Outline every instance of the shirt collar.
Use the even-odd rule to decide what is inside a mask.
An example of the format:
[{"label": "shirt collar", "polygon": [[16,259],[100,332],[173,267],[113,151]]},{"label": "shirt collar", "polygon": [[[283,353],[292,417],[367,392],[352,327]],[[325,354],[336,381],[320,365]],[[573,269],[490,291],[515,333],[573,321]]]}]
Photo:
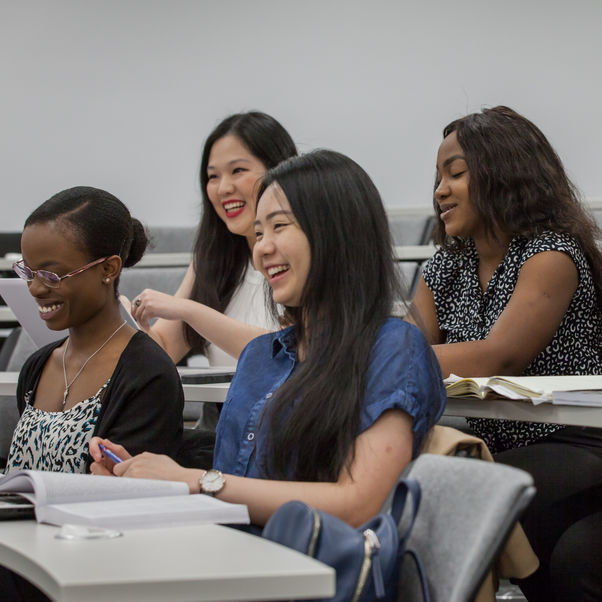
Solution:
[{"label": "shirt collar", "polygon": [[288,355],[294,359],[296,359],[296,354],[297,348],[295,336],[295,326],[292,325],[276,333],[275,334],[272,344],[272,357],[274,357],[283,349]]}]

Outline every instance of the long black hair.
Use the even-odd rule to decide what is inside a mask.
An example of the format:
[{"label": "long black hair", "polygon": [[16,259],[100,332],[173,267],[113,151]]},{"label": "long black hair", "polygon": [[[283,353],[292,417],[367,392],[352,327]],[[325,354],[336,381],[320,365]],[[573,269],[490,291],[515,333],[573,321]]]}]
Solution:
[{"label": "long black hair", "polygon": [[[36,224],[57,221],[66,226],[80,243],[82,248],[92,261],[106,256],[117,255],[121,258],[123,267],[130,267],[136,264],[143,256],[148,243],[146,231],[140,221],[132,217],[126,206],[116,197],[107,191],[91,187],[79,186],[64,190],[54,195],[32,212],[25,222],[24,227]],[[114,281],[115,296],[118,295],[119,276]]]},{"label": "long black hair", "polygon": [[[296,146],[288,133],[278,121],[265,113],[253,111],[231,115],[218,124],[205,142],[200,168],[200,181],[202,197],[202,218],[199,226],[193,251],[193,264],[195,276],[190,298],[221,312],[225,311],[236,289],[244,277],[248,264],[250,253],[247,238],[230,232],[213,208],[207,194],[208,173],[207,167],[211,150],[215,142],[228,135],[235,135],[252,155],[261,161],[266,169],[272,168],[282,161],[297,154]],[[206,352],[207,341],[185,323],[185,336],[188,343],[195,352]]]},{"label": "long black hair", "polygon": [[[498,231],[508,235],[530,237],[536,236],[545,231],[571,234],[580,245],[592,270],[598,301],[602,304],[602,255],[596,243],[601,234],[595,221],[581,204],[577,190],[568,177],[560,159],[542,132],[530,121],[508,107],[499,106],[455,120],[443,129],[443,138],[454,132],[464,153],[470,176],[469,199],[491,237]],[[446,236],[444,223],[438,219],[434,235],[435,243],[450,251],[463,249],[463,240]],[[435,213],[440,214],[438,203],[434,200]]]},{"label": "long black hair", "polygon": [[302,345],[305,357],[290,377],[276,393],[269,414],[271,440],[266,457],[264,470],[270,477],[317,481],[336,481],[342,469],[352,461],[366,384],[365,379],[372,347],[379,329],[392,312],[394,302],[401,299],[401,291],[394,259],[388,220],[378,191],[365,171],[348,157],[332,151],[319,150],[286,161],[266,173],[258,195],[275,182],[286,195],[295,219],[309,241],[311,263],[299,306],[286,308],[293,320],[297,343]]}]

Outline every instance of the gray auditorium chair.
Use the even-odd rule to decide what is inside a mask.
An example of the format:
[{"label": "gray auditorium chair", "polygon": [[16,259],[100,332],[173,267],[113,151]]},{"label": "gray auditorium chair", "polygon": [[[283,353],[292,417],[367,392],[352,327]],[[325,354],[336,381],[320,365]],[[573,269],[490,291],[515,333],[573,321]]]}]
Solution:
[{"label": "gray auditorium chair", "polygon": [[418,262],[402,261],[397,261],[396,266],[400,275],[402,283],[404,300],[409,304],[414,295],[420,272],[420,265]]},{"label": "gray auditorium chair", "polygon": [[[416,551],[424,566],[432,602],[466,602],[473,599],[485,577],[498,556],[517,521],[535,494],[532,478],[527,472],[510,467],[473,459],[423,454],[410,464],[401,476],[417,478],[421,486],[422,500],[407,546]],[[398,600],[419,601],[423,600],[415,564],[407,554],[402,562]]]},{"label": "gray auditorium chair", "polygon": [[191,252],[193,247],[196,233],[196,227],[184,227],[156,226],[147,228],[149,236],[149,247],[147,252],[152,253],[172,253]]},{"label": "gray auditorium chair", "polygon": [[397,215],[392,211],[389,217],[389,225],[393,241],[395,245],[420,245],[428,243],[435,223],[434,216],[429,214],[429,210],[425,209],[425,215],[419,215],[415,216],[409,215]]},{"label": "gray auditorium chair", "polygon": [[19,415],[15,397],[11,396],[0,396],[0,469],[4,467],[7,459],[13,432],[18,421]]},{"label": "gray auditorium chair", "polygon": [[5,341],[0,352],[0,371],[18,372],[27,358],[38,348],[29,335],[20,326],[13,329]]},{"label": "gray auditorium chair", "polygon": [[[389,217],[389,225],[394,246],[426,245],[430,243],[432,233],[435,223],[434,215],[412,216],[395,215],[393,212]],[[398,263],[398,268],[402,277],[405,291],[405,297],[407,301],[412,299],[417,286],[421,271],[421,263],[417,262],[404,261]]]},{"label": "gray auditorium chair", "polygon": [[591,212],[598,226],[598,227],[602,229],[602,209],[595,209]]},{"label": "gray auditorium chair", "polygon": [[127,297],[131,300],[145,288],[151,288],[169,294],[174,294],[182,281],[187,269],[186,265],[181,267],[136,267],[124,269],[120,277],[119,288],[119,292]]},{"label": "gray auditorium chair", "polygon": [[[14,329],[6,340],[0,352],[0,370],[13,372],[19,371],[25,361],[37,348],[27,333],[23,331],[20,327]],[[19,417],[15,396],[0,396],[0,466],[4,466],[5,461],[7,457],[13,432]]]}]

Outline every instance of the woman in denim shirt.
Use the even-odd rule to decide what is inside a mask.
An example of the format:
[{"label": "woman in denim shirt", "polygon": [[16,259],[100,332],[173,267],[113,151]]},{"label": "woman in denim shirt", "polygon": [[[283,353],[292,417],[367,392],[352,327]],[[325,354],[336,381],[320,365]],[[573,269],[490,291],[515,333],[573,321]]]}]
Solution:
[{"label": "woman in denim shirt", "polygon": [[[391,316],[394,302],[400,299],[398,279],[393,257],[387,219],[378,191],[366,173],[349,158],[331,151],[317,151],[286,161],[268,172],[259,191],[255,229],[254,263],[269,282],[273,302],[285,306],[288,328],[253,339],[243,351],[218,426],[214,470],[185,469],[167,457],[146,453],[131,458],[124,448],[107,440],[92,440],[93,472],[121,476],[177,480],[188,483],[191,493],[209,492],[226,501],[247,504],[253,524],[263,525],[280,505],[295,498],[331,513],[356,526],[377,513],[400,472],[419,450],[425,434],[442,413],[445,397],[438,363],[421,333],[413,326]],[[126,461],[115,465],[103,456],[97,444],[102,443]]]}]

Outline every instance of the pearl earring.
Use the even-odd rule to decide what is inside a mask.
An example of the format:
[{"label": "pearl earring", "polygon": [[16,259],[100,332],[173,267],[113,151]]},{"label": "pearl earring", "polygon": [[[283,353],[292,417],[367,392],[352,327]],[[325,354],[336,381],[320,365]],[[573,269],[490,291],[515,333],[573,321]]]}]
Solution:
[{"label": "pearl earring", "polygon": [[104,283],[107,284],[109,284],[110,280],[110,278],[109,277],[105,277],[104,279]]}]

